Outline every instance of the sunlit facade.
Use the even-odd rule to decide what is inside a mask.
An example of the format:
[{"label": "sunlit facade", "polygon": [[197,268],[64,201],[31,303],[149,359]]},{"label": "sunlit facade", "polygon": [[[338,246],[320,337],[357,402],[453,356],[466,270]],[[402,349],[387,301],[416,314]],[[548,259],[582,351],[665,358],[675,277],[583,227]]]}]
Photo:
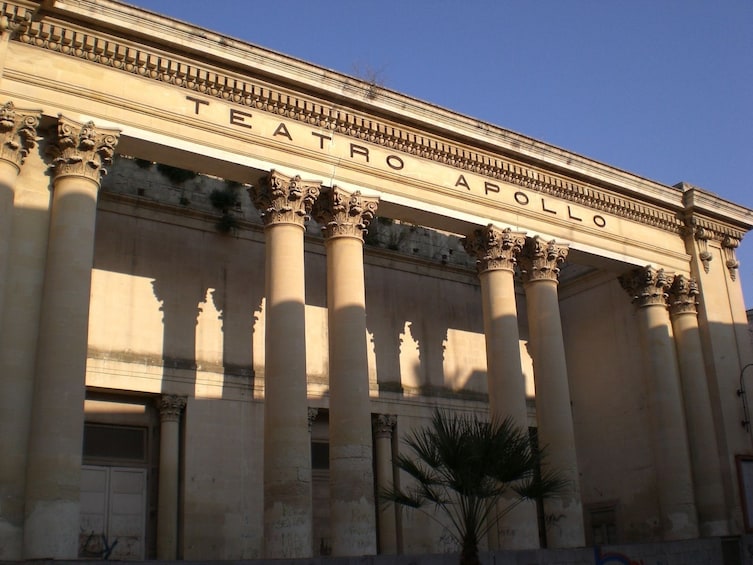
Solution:
[{"label": "sunlit facade", "polygon": [[0,548],[0,559],[238,559],[451,552],[458,548],[442,527],[422,514],[380,504],[375,492],[408,481],[392,464],[407,432],[428,422],[435,408],[487,417],[511,417],[547,448],[547,463],[565,476],[568,488],[557,498],[520,504],[486,539],[488,549],[570,548],[591,545],[737,536],[746,533],[753,490],[753,451],[746,379],[753,356],[735,249],[753,223],[753,212],[690,184],[666,186],[530,138],[292,58],[110,0],[58,2],[4,1],[0,50]]}]

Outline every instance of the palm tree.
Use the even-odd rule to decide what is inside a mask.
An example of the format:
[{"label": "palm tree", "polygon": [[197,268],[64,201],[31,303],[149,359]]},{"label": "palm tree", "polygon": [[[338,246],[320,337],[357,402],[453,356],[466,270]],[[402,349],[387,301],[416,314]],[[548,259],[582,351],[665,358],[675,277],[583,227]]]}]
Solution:
[{"label": "palm tree", "polygon": [[[444,515],[450,526],[448,532],[461,548],[460,565],[479,565],[478,545],[480,540],[508,512],[522,501],[550,496],[560,491],[565,484],[555,472],[540,472],[541,452],[532,447],[527,431],[516,426],[510,418],[500,421],[484,422],[473,416],[451,414],[435,409],[431,424],[412,431],[404,441],[412,453],[399,455],[394,464],[414,479],[406,489],[396,488],[380,493],[383,501],[418,509],[435,521],[444,525],[438,515]],[[500,510],[502,497],[509,504]]]}]

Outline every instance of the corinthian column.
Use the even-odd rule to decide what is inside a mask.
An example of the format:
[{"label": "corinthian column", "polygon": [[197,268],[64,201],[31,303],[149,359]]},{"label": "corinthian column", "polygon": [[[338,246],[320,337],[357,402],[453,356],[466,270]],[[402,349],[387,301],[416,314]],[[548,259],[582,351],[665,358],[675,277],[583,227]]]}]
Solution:
[{"label": "corinthian column", "polygon": [[699,518],[700,536],[705,537],[730,535],[727,518],[719,454],[709,396],[709,392],[697,315],[697,305],[698,287],[694,279],[679,275],[674,277],[669,290],[669,308],[677,352],[685,411],[695,497]]},{"label": "corinthian column", "polygon": [[[392,439],[397,421],[396,415],[386,415],[380,414],[374,419],[375,433],[375,439],[377,487],[377,492],[387,492],[392,490],[394,485],[394,476],[392,445]],[[396,504],[390,502],[379,505],[378,521],[379,543],[379,554],[393,555],[398,553]]]},{"label": "corinthian column", "polygon": [[250,195],[265,224],[266,256],[265,370],[264,483],[264,537],[266,558],[295,558],[312,556],[311,460],[308,421],[305,329],[304,224],[319,193],[319,183],[302,181],[300,177],[288,178],[273,170],[260,184],[249,189]]},{"label": "corinthian column", "polygon": [[547,242],[537,236],[527,240],[521,259],[521,266],[525,283],[531,349],[534,368],[539,443],[547,448],[547,463],[561,473],[567,485],[564,493],[544,501],[545,512],[556,519],[547,522],[547,542],[550,547],[579,547],[585,543],[581,500],[568,377],[557,289],[558,285],[559,265],[567,258],[568,250],[566,245],[557,244],[553,241]]},{"label": "corinthian column", "polygon": [[372,459],[372,442],[367,353],[363,253],[363,235],[377,208],[377,200],[361,196],[359,192],[348,194],[336,186],[323,191],[314,209],[315,218],[323,227],[327,256],[327,291],[329,342],[330,511],[333,556],[358,556],[376,553],[374,490]]},{"label": "corinthian column", "polygon": [[652,442],[656,471],[663,536],[665,540],[673,540],[694,538],[698,536],[698,525],[691,472],[689,449],[675,346],[672,339],[666,301],[666,292],[671,280],[663,271],[647,266],[632,271],[620,277],[620,282],[632,299],[637,308],[637,317],[641,333],[641,345],[646,357],[648,394],[647,399],[651,420]]},{"label": "corinthian column", "polygon": [[[24,492],[27,444],[32,396],[31,382],[20,375],[18,371],[3,372],[0,383],[0,451],[4,463],[0,465],[0,550],[0,560],[20,560],[22,556]],[[41,111],[15,109],[12,101],[0,106],[0,324],[3,319],[10,246],[14,206],[14,185],[26,156],[35,145],[36,129]],[[18,320],[9,320],[5,331],[16,332]]]},{"label": "corinthian column", "polygon": [[13,187],[26,157],[31,149],[36,145],[36,129],[38,125],[41,111],[16,109],[12,102],[8,102],[0,106],[0,316],[2,315],[7,266],[9,242],[11,231],[14,195]]},{"label": "corinthian column", "polygon": [[[509,228],[502,230],[491,225],[477,230],[462,242],[470,256],[476,257],[480,282],[486,344],[487,370],[487,384],[491,417],[500,421],[511,417],[516,426],[528,430],[525,381],[522,370],[514,278],[517,257],[525,242],[525,232],[512,232]],[[518,506],[502,518],[492,537],[492,546],[496,549],[528,549],[539,547],[538,523],[534,502],[527,502]],[[510,506],[515,500],[507,499],[502,502],[503,507]]]},{"label": "corinthian column", "polygon": [[78,556],[79,498],[83,430],[89,303],[97,197],[103,166],[111,160],[119,131],[99,129],[92,122],[81,124],[60,116],[58,120],[57,143],[53,145],[55,156],[52,164],[53,192],[48,246],[37,351],[36,373],[27,472],[24,544],[24,559],[50,558],[72,559]]},{"label": "corinthian column", "polygon": [[179,443],[181,414],[186,405],[186,397],[171,395],[161,395],[159,406],[161,423],[160,430],[159,473],[157,542],[157,559],[164,560],[177,560],[178,536],[179,462]]}]

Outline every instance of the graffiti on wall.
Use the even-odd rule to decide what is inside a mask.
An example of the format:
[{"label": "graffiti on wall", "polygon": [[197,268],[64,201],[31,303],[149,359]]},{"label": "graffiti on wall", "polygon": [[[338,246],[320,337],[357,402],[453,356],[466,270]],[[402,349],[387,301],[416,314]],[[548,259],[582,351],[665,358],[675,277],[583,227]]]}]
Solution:
[{"label": "graffiti on wall", "polygon": [[635,560],[622,553],[610,551],[606,552],[602,552],[602,549],[599,545],[594,548],[594,557],[595,565],[645,565],[644,560]]}]

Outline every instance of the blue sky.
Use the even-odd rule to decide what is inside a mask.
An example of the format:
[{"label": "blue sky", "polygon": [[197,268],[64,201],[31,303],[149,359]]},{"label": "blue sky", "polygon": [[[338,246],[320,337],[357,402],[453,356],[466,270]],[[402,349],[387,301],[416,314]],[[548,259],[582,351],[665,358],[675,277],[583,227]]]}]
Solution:
[{"label": "blue sky", "polygon": [[[561,147],[670,186],[683,180],[753,209],[753,4],[752,0],[466,0],[272,0],[214,0],[209,8],[207,0],[131,0],[131,3],[331,69],[357,76],[375,76],[383,86]],[[747,306],[753,308],[753,233],[747,236],[737,253]]]}]

